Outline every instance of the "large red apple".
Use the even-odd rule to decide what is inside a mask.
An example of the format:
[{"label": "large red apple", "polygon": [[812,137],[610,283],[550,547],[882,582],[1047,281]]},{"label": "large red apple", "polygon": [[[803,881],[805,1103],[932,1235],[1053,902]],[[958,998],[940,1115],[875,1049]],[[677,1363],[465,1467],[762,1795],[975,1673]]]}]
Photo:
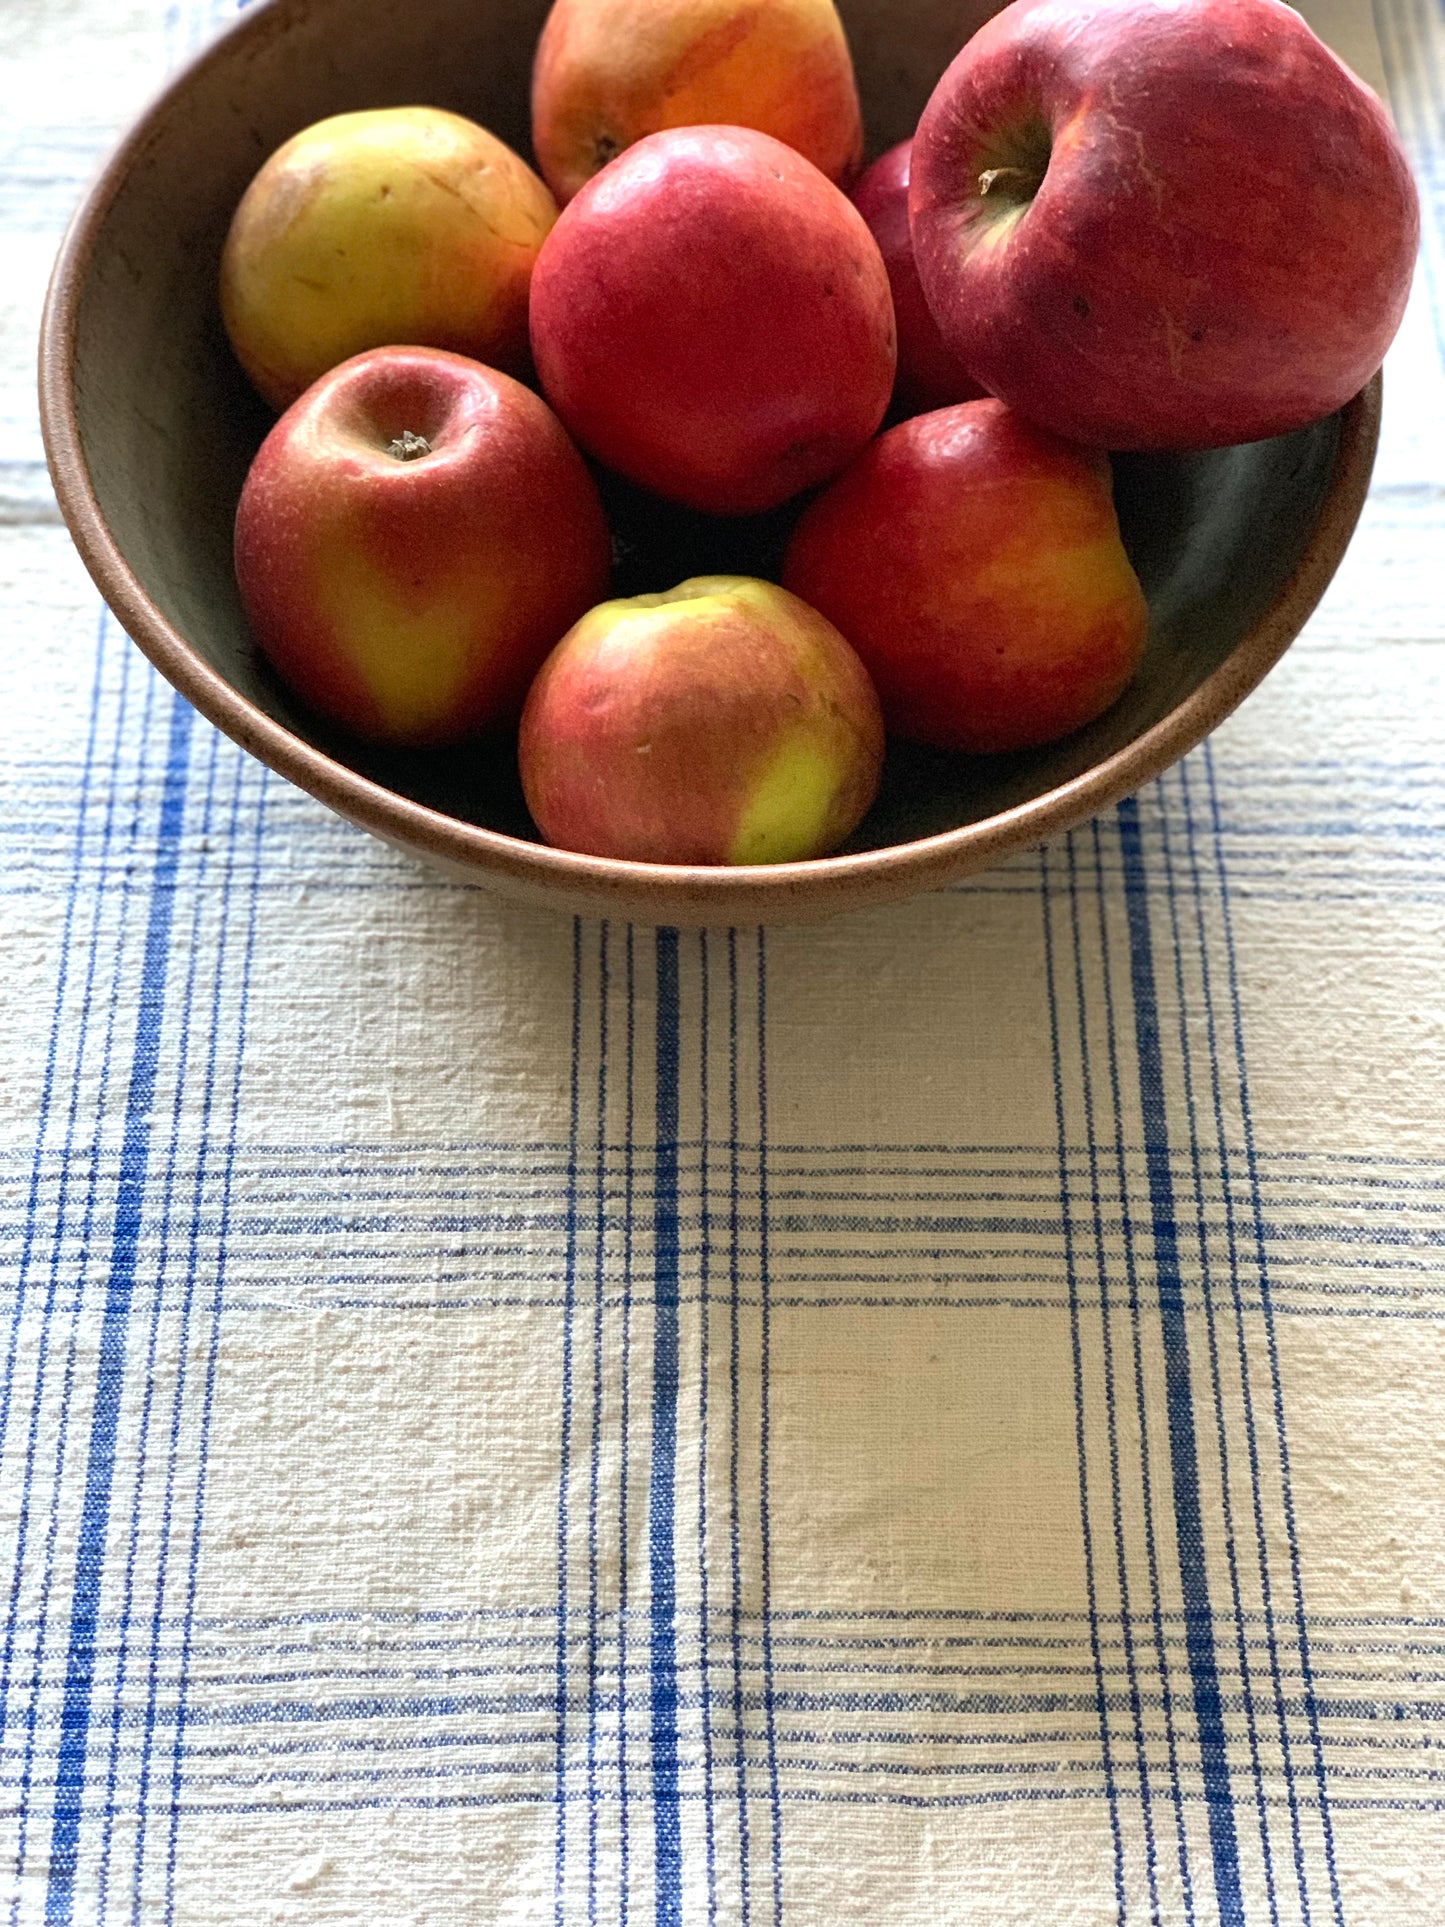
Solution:
[{"label": "large red apple", "polygon": [[1090,722],[1117,699],[1139,665],[1149,621],[1144,595],[1121,542],[1107,456],[1062,441],[994,400],[979,400],[913,418],[883,435],[807,509],[792,537],[782,576],[787,587],[819,609],[852,643],[875,682],[890,731],[942,747],[979,753],[1015,750],[1050,742]]},{"label": "large red apple", "polygon": [[512,378],[445,350],[379,348],[347,361],[317,382],[279,419],[261,446],[242,490],[235,526],[235,574],[255,640],[282,679],[312,708],[361,736],[400,744],[451,741],[517,716],[533,673],[560,636],[606,590],[611,545],[597,491],[578,453],[545,403]]},{"label": "large red apple", "polygon": [[858,823],[876,793],[884,751],[877,695],[855,653],[823,616],[777,586],[747,577],[692,578],[671,591],[604,603],[584,616],[547,660],[527,697],[518,756],[526,799],[545,838],[554,845],[598,855],[666,863],[753,864],[807,859],[829,853]]},{"label": "large red apple", "polygon": [[730,126],[695,126],[653,134],[628,149],[570,201],[538,256],[531,292],[531,344],[545,394],[575,438],[603,463],[660,495],[706,511],[737,515],[770,508],[838,471],[871,437],[887,406],[896,362],[892,305],[884,263],[860,213],[810,162],[767,134]]},{"label": "large red apple", "polygon": [[984,392],[945,345],[922,289],[914,256],[908,209],[912,140],[896,144],[869,167],[850,195],[877,242],[889,277],[897,328],[897,372],[893,399],[895,410],[909,415],[981,397]]},{"label": "large red apple", "polygon": [[1401,147],[1379,102],[1281,0],[1018,0],[972,37],[944,75],[919,122],[912,155],[911,224],[920,277],[944,339],[982,385],[1059,434],[1110,448],[1205,447],[1257,439],[1296,428],[1343,405],[1377,369],[1402,317],[1419,235],[1418,201]]}]

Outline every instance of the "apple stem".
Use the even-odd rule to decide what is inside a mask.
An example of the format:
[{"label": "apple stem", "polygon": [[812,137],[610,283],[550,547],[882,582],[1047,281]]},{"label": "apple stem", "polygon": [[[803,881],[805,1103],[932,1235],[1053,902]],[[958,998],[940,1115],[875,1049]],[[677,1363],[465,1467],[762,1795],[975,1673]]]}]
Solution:
[{"label": "apple stem", "polygon": [[1002,166],[988,169],[981,173],[978,179],[978,189],[981,197],[987,197],[1000,184],[1009,187],[1016,183],[1024,185],[1025,197],[1030,197],[1041,183],[1041,177],[1030,169],[1008,166]]},{"label": "apple stem", "polygon": [[428,455],[432,452],[430,443],[423,437],[415,434],[411,430],[406,430],[388,445],[387,454],[400,461],[410,461]]}]

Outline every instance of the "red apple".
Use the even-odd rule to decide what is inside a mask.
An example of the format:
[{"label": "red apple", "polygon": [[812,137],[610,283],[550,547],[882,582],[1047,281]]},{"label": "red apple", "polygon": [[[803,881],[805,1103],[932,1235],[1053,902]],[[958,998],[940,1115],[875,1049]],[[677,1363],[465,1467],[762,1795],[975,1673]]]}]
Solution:
[{"label": "red apple", "polygon": [[562,634],[606,590],[611,544],[596,488],[561,425],[538,396],[507,376],[451,352],[398,346],[374,350],[345,362],[316,383],[279,419],[261,446],[242,490],[235,526],[235,569],[243,603],[257,644],[281,677],[310,707],[363,737],[399,743],[441,743],[516,717],[535,670]]},{"label": "red apple", "polygon": [[941,80],[916,130],[910,215],[919,275],[945,341],[983,386],[1059,434],[1110,448],[1206,447],[1257,439],[1296,428],[1343,405],[1377,369],[1402,317],[1419,235],[1418,201],[1401,147],[1379,102],[1281,0],[1117,0],[1086,7],[1073,0],[1017,0],[970,39]]},{"label": "red apple", "polygon": [[784,584],[818,608],[852,643],[875,681],[890,731],[943,747],[978,752],[1017,750],[1055,740],[1091,721],[1115,701],[1136,671],[1147,634],[1148,606],[1120,539],[1107,456],[1063,442],[994,400],[979,400],[913,418],[886,432],[806,511],[792,537],[783,572]]},{"label": "red apple", "polygon": [[895,365],[893,314],[886,270],[861,215],[810,162],[766,134],[734,126],[695,126],[653,134],[628,149],[572,199],[541,249],[532,281],[531,329],[534,358],[547,397],[573,435],[603,463],[660,495],[706,511],[735,515],[767,509],[838,471],[873,435],[887,406]]},{"label": "red apple", "polygon": [[809,859],[830,852],[856,827],[877,792],[884,734],[876,694],[853,649],[816,611],[775,585],[745,577],[693,578],[669,592],[604,603],[584,616],[548,658],[529,694],[521,725],[520,766],[526,800],[546,840],[558,846],[601,856],[680,864],[755,864]]},{"label": "red apple", "polygon": [[919,280],[909,225],[908,204],[912,140],[895,145],[869,167],[850,195],[878,244],[890,281],[897,329],[897,373],[893,398],[894,409],[909,415],[980,397],[985,393],[944,344]]},{"label": "red apple", "polygon": [[845,33],[832,0],[643,0],[553,0],[536,51],[532,80],[532,139],[543,174],[562,204],[620,152],[647,134],[682,125],[726,123],[756,128],[786,142],[835,180],[850,178],[862,157],[861,111]]}]

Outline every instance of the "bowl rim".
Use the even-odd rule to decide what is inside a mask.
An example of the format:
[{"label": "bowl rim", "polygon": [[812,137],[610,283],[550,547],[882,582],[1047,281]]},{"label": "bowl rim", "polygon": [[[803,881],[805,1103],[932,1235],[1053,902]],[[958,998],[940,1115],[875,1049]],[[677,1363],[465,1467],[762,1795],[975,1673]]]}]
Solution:
[{"label": "bowl rim", "polygon": [[152,601],[125,559],[106,521],[90,477],[78,421],[74,361],[80,309],[93,256],[110,210],[133,165],[195,76],[257,32],[271,33],[288,0],[272,0],[242,16],[174,72],[105,158],[65,232],[50,278],[38,340],[39,421],[57,503],[84,565],[121,626],[163,676],[208,720],[245,750],[344,817],[384,839],[506,889],[600,906],[723,922],[766,922],[799,914],[825,915],[938,888],[1085,820],[1158,776],[1224,720],[1281,658],[1322,596],[1350,540],[1368,492],[1379,434],[1383,385],[1380,371],[1339,413],[1340,435],[1326,491],[1304,550],[1274,599],[1215,670],[1167,714],[1104,759],[1045,793],[973,823],[876,849],[769,866],[666,865],[572,853],[467,822],[392,791],[308,742],[261,709],[206,662]]}]

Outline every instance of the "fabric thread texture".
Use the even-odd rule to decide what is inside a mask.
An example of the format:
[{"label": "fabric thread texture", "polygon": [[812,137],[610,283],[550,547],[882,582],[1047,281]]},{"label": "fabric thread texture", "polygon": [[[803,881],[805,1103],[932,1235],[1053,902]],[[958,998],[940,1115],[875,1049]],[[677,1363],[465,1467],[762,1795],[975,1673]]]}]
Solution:
[{"label": "fabric thread texture", "polygon": [[367,840],[234,749],[161,683],[96,602],[49,495],[33,408],[34,328],[59,233],[99,153],[168,67],[235,10],[231,0],[5,0],[0,168],[0,937],[6,1015],[0,1061],[0,1919],[18,1927],[1410,1927],[1445,1921],[1445,598],[1445,17],[1438,0],[1334,1],[1313,16],[1379,72],[1421,180],[1426,238],[1413,306],[1386,371],[1387,428],[1368,509],[1336,583],[1297,646],[1237,716],[1161,781],[1077,831],[939,896],[814,930],[682,933],[558,919],[448,884]]}]

